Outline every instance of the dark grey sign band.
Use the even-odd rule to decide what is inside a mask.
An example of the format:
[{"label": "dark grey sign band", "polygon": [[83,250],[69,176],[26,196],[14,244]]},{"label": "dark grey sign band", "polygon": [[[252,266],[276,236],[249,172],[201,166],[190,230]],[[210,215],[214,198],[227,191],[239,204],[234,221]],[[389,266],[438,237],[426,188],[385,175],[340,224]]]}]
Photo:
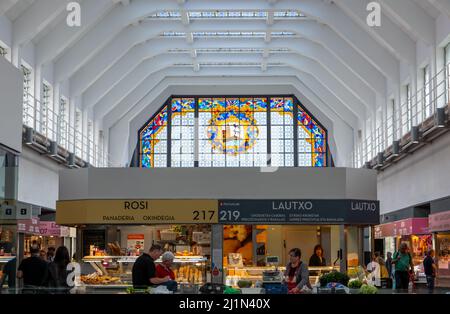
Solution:
[{"label": "dark grey sign band", "polygon": [[342,199],[338,200],[318,200],[304,199],[294,200],[219,200],[219,223],[224,224],[328,224],[374,225],[379,224],[379,201],[355,200]]}]

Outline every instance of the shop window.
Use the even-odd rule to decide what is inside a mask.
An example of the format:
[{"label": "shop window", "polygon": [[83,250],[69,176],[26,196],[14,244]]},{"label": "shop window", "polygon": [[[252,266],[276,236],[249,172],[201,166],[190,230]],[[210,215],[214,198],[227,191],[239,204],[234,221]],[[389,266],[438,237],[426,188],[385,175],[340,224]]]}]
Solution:
[{"label": "shop window", "polygon": [[292,97],[174,97],[151,118],[139,132],[140,154],[140,167],[264,167],[269,165],[285,167],[302,166],[323,167],[327,165],[327,152],[326,130]]}]

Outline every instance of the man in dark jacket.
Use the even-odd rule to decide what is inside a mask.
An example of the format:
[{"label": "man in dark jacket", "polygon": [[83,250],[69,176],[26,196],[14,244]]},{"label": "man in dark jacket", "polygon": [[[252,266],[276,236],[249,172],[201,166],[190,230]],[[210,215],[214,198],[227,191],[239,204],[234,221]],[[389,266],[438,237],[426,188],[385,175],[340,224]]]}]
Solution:
[{"label": "man in dark jacket", "polygon": [[30,251],[31,257],[24,259],[19,266],[17,274],[17,279],[23,279],[24,287],[23,292],[32,293],[40,292],[38,290],[46,285],[48,270],[48,263],[40,258],[39,255],[40,250],[36,247],[32,247]]}]

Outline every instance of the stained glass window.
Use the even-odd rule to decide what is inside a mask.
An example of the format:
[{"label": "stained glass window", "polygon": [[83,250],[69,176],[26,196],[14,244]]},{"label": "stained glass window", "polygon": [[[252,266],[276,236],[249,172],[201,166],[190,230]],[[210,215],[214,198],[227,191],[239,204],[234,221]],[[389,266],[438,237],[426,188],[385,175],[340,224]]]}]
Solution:
[{"label": "stained glass window", "polygon": [[167,107],[164,107],[160,112],[155,115],[140,132],[140,149],[141,155],[140,160],[141,166],[145,168],[160,167],[167,167],[167,129],[168,116]]},{"label": "stained glass window", "polygon": [[271,166],[281,167],[285,166],[290,167],[294,166],[294,130],[293,113],[294,109],[293,102],[293,98],[273,97],[270,101],[271,134]]},{"label": "stained glass window", "polygon": [[194,150],[195,116],[195,98],[174,98],[172,101],[172,115],[171,120],[172,124],[171,129],[171,167],[194,167]]},{"label": "stained glass window", "polygon": [[[327,132],[301,105],[294,97],[224,97],[173,97],[139,132],[140,152],[140,166],[145,168],[158,167],[261,167],[267,166],[286,167],[302,166],[307,167],[327,167]],[[170,105],[171,111],[167,110]],[[298,118],[296,123],[294,117]]]}]

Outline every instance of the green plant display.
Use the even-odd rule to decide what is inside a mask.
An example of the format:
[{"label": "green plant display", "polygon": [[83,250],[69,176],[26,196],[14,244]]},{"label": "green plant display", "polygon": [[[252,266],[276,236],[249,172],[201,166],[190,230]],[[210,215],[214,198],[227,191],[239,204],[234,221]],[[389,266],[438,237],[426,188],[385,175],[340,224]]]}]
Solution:
[{"label": "green plant display", "polygon": [[378,293],[378,289],[376,287],[365,284],[363,284],[360,289],[360,293],[363,294],[376,294]]},{"label": "green plant display", "polygon": [[360,287],[364,284],[363,283],[361,280],[357,279],[355,280],[349,281],[348,287],[352,289],[357,289],[362,288]]},{"label": "green plant display", "polygon": [[325,287],[327,284],[332,282],[344,284],[342,285],[347,286],[350,279],[348,275],[347,274],[335,271],[331,272],[326,274],[320,277],[320,279],[319,279],[321,287]]}]

